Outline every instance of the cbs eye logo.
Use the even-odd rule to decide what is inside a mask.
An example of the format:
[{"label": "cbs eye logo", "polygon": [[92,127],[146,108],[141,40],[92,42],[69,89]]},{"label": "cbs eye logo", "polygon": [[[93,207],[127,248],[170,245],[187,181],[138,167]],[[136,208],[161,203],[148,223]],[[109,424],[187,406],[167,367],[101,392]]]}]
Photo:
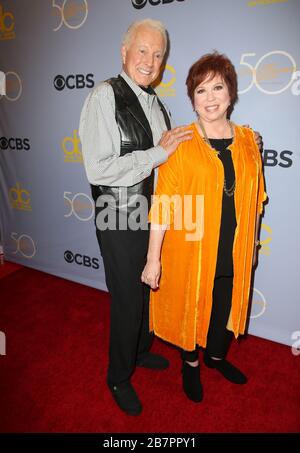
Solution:
[{"label": "cbs eye logo", "polygon": [[[142,9],[147,4],[147,0],[132,0],[132,4],[135,9]],[[152,6],[157,6],[161,4],[169,4],[174,2],[174,0],[148,0],[149,4]],[[177,0],[178,2],[182,2],[186,0]]]},{"label": "cbs eye logo", "polygon": [[72,263],[74,260],[74,256],[72,252],[70,251],[65,251],[64,256],[65,261],[69,262],[67,263]]},{"label": "cbs eye logo", "polygon": [[20,138],[12,138],[0,137],[0,149],[5,150],[9,149],[12,150],[29,150],[30,148],[29,138],[22,139]]},{"label": "cbs eye logo", "polygon": [[64,258],[66,262],[70,264],[74,263],[80,266],[90,267],[94,269],[99,269],[99,262],[98,258],[90,258],[89,256],[80,254],[78,253],[75,254],[71,251],[68,250],[64,252]]},{"label": "cbs eye logo", "polygon": [[55,76],[53,83],[56,90],[61,91],[66,88],[70,89],[74,89],[91,88],[94,86],[94,79],[93,81],[94,74],[90,73],[86,75],[80,74],[72,74],[65,77],[61,75],[59,75]]}]

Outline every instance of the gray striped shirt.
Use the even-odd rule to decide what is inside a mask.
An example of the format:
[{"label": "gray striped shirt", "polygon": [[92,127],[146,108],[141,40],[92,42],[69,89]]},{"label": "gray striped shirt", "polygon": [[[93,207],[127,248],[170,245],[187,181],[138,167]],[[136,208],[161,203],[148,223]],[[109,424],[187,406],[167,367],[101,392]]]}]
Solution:
[{"label": "gray striped shirt", "polygon": [[120,134],[115,118],[115,102],[113,89],[109,83],[103,82],[93,89],[86,99],[81,113],[79,129],[79,135],[81,140],[83,159],[88,181],[94,185],[121,186],[128,187],[140,182],[151,174],[152,169],[158,166],[167,160],[168,154],[161,146],[157,145],[161,137],[162,132],[166,130],[165,121],[157,100],[157,96],[148,94],[133,82],[123,70],[121,75],[137,96],[152,129],[154,147],[143,151],[135,151],[120,157]]}]

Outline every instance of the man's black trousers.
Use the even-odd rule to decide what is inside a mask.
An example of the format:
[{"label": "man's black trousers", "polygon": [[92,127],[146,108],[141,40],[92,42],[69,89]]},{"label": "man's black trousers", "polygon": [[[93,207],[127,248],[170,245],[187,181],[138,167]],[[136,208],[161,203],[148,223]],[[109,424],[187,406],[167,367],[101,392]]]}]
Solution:
[{"label": "man's black trousers", "polygon": [[135,367],[137,359],[143,357],[150,349],[153,336],[149,331],[149,287],[141,282],[141,275],[145,264],[148,247],[149,231],[145,230],[132,231],[108,230],[101,231],[97,229],[97,237],[105,269],[106,283],[111,296],[110,319],[110,332],[109,363],[107,379],[109,384],[118,384],[129,381]]}]

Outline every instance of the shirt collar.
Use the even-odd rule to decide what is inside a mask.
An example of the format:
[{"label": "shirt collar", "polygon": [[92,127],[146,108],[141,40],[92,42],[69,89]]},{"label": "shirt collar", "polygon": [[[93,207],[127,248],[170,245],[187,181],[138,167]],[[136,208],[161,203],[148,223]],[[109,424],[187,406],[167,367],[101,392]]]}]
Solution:
[{"label": "shirt collar", "polygon": [[155,93],[151,94],[149,94],[146,92],[131,79],[125,72],[126,71],[122,71],[120,75],[130,87],[133,90],[137,97],[142,96],[144,96],[147,100],[151,99],[153,100],[155,96]]}]

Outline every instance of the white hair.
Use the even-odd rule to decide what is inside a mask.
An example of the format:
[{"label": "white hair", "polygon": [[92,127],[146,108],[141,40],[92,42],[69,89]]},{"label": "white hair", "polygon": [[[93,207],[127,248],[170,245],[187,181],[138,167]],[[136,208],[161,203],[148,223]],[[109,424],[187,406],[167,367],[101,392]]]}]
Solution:
[{"label": "white hair", "polygon": [[168,41],[168,37],[166,29],[164,25],[161,21],[148,18],[145,19],[136,21],[135,21],[130,25],[128,29],[124,35],[122,42],[122,46],[123,45],[127,48],[130,46],[132,39],[137,29],[138,28],[142,26],[152,28],[158,30],[161,34],[163,38],[164,42],[164,53],[166,52],[167,48]]}]

